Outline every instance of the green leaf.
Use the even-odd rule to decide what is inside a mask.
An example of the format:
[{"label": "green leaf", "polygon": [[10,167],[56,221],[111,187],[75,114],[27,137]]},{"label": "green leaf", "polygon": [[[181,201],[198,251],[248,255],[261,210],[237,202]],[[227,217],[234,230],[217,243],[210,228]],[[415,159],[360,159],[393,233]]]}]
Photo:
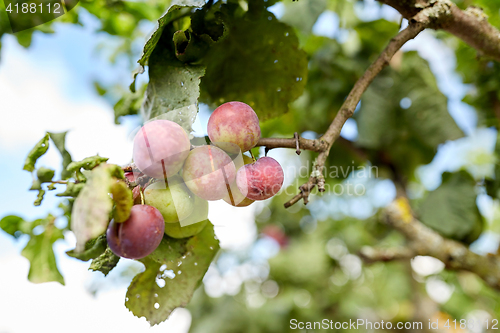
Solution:
[{"label": "green leaf", "polygon": [[118,124],[120,123],[120,119],[122,116],[133,115],[137,114],[139,111],[143,102],[144,96],[146,89],[147,85],[143,85],[136,93],[134,86],[134,91],[125,93],[123,97],[116,103],[114,107],[115,123]]},{"label": "green leaf", "polygon": [[120,257],[116,256],[111,250],[108,246],[105,251],[99,256],[97,258],[93,259],[89,269],[94,271],[98,271],[102,272],[105,276],[109,274],[109,273],[117,264],[120,259]]},{"label": "green leaf", "polygon": [[178,239],[174,239],[165,235],[157,249],[153,253],[148,256],[148,258],[158,263],[163,264],[170,261],[174,262],[183,254],[187,252],[187,243],[190,238]]},{"label": "green leaf", "polygon": [[72,209],[74,202],[75,199],[73,198],[68,198],[70,199],[62,200],[57,207],[61,209],[63,213],[63,216],[67,218],[68,224],[67,229],[70,229],[71,221],[71,215]]},{"label": "green leaf", "polygon": [[[224,27],[223,19],[222,18],[223,16],[220,11],[221,6],[211,6],[208,4],[199,9],[194,11],[194,12],[191,16],[191,28],[192,32],[209,45],[211,45],[215,42],[219,41],[219,39],[224,37],[224,36],[227,31]],[[175,44],[175,37],[174,42]]]},{"label": "green leaf", "polygon": [[144,113],[143,117],[147,120],[155,118],[159,118],[174,121],[184,128],[188,133],[192,131],[191,126],[194,122],[198,111],[197,105],[200,92],[200,79],[204,74],[204,67],[184,64],[175,58],[174,51],[159,45],[154,51],[150,58],[149,65],[149,81],[143,106]]},{"label": "green leaf", "polygon": [[202,7],[206,1],[200,0],[186,0],[184,1],[178,1],[169,8],[166,13],[162,15],[158,21],[157,27],[145,44],[142,55],[138,62],[142,66],[148,65],[148,61],[159,40],[162,35],[164,29],[168,24],[185,15],[189,13],[193,9]]},{"label": "green leaf", "polygon": [[42,189],[38,191],[37,199],[34,202],[34,206],[40,206],[42,201],[44,197],[44,195],[46,191]]},{"label": "green leaf", "polygon": [[63,197],[74,197],[76,198],[85,185],[84,183],[76,183],[68,182],[66,186],[66,190],[64,192],[56,194],[56,196]]},{"label": "green leaf", "polygon": [[53,178],[55,174],[55,171],[51,169],[43,167],[39,167],[41,168],[37,169],[37,177],[39,181],[43,183],[52,181]]},{"label": "green leaf", "polygon": [[50,137],[59,151],[63,159],[62,164],[62,168],[61,179],[67,179],[71,177],[71,172],[67,171],[67,166],[72,162],[72,158],[68,151],[66,150],[65,145],[65,139],[67,132],[55,133],[53,133],[49,132]]},{"label": "green leaf", "polygon": [[83,261],[87,261],[91,259],[95,259],[104,253],[107,247],[107,241],[105,235],[101,235],[96,239],[91,240],[86,243],[84,252],[77,253],[73,250],[65,252],[69,256]]},{"label": "green leaf", "polygon": [[[144,317],[153,326],[166,320],[175,308],[187,306],[194,292],[201,282],[209,266],[219,249],[219,242],[215,237],[212,224],[208,223],[202,232],[197,235],[187,239],[176,240],[165,236],[164,240],[168,245],[162,248],[163,262],[158,262],[149,257],[142,260],[146,267],[145,271],[136,276],[129,287],[127,293],[126,307],[137,317]],[[174,273],[175,277],[171,278]]]},{"label": "green leaf", "polygon": [[[500,164],[496,163],[494,167],[494,179],[485,179],[485,188],[487,192],[488,195],[494,198],[500,198]],[[494,151],[497,158],[500,158],[500,132],[497,136],[496,146],[495,147],[495,151]]]},{"label": "green leaf", "polygon": [[59,239],[64,239],[62,231],[54,226],[53,222],[54,218],[49,216],[44,232],[38,235],[32,235],[30,240],[22,252],[22,255],[30,261],[30,268],[28,278],[32,283],[39,283],[55,281],[64,285],[64,279],[57,267],[55,256],[53,250],[53,243]]},{"label": "green leaf", "polygon": [[132,192],[124,181],[118,181],[111,185],[111,192],[113,199],[115,203],[114,218],[115,222],[121,223],[126,221],[130,216],[130,212],[134,202]]},{"label": "green leaf", "polygon": [[6,216],[0,220],[0,229],[2,229],[9,234],[18,239],[22,234],[31,234],[33,229],[37,226],[46,224],[48,219],[38,219],[32,222],[26,221],[20,217],[12,215],[8,215],[10,216]]},{"label": "green leaf", "polygon": [[40,190],[42,189],[41,184],[42,184],[40,180],[36,179],[34,179],[32,183],[32,185],[29,190],[31,191],[34,190]]},{"label": "green leaf", "polygon": [[21,235],[20,230],[21,232],[21,224],[26,223],[23,218],[17,216],[11,215],[3,217],[0,221],[0,229],[1,229],[12,236],[16,238],[17,238]]},{"label": "green leaf", "polygon": [[24,170],[31,172],[35,170],[35,164],[39,157],[40,157],[45,154],[49,147],[49,134],[47,133],[34,147],[29,153],[25,161],[25,163],[23,169]]},{"label": "green leaf", "polygon": [[215,105],[231,101],[241,101],[250,105],[258,115],[261,121],[278,116],[288,111],[288,104],[296,99],[303,93],[308,71],[307,66],[308,62],[306,53],[299,48],[299,41],[292,28],[278,21],[271,12],[263,10],[257,15],[247,12],[243,17],[225,20],[226,26],[229,31],[227,37],[213,45],[203,61],[207,67],[205,76],[202,80],[202,90],[208,94],[202,97]]},{"label": "green leaf", "polygon": [[364,52],[368,55],[375,54],[379,54],[386,46],[388,42],[388,36],[394,36],[398,33],[400,26],[398,23],[385,20],[386,19],[379,19],[379,20],[368,22],[361,22],[356,25],[355,30],[364,46]]},{"label": "green leaf", "polygon": [[209,44],[203,39],[194,34],[188,30],[184,31],[179,31],[175,32],[173,36],[173,40],[175,48],[175,54],[178,59],[183,62],[194,62],[199,60],[205,55],[209,48]]},{"label": "green leaf", "polygon": [[471,175],[464,171],[451,174],[449,173],[443,173],[443,181],[442,185],[428,195],[417,209],[418,216],[424,224],[439,232],[446,237],[464,241],[470,243],[479,237],[483,227],[483,219],[477,207],[476,202],[475,182]]},{"label": "green leaf", "polygon": [[105,163],[109,158],[102,157],[98,155],[94,156],[88,157],[80,161],[75,161],[70,163],[67,167],[67,171],[72,172],[78,171],[83,168],[85,170],[91,170],[102,163]]},{"label": "green leaf", "polygon": [[327,5],[327,1],[323,0],[308,0],[304,1],[283,2],[285,9],[284,14],[279,20],[294,27],[306,34],[310,34],[314,25],[316,22],[320,14],[325,10]]},{"label": "green leaf", "polygon": [[75,252],[80,253],[84,251],[86,242],[97,237],[105,232],[109,221],[109,215],[112,209],[113,204],[109,194],[111,185],[115,180],[112,169],[117,166],[103,164],[92,170],[91,174],[86,183],[86,185],[81,191],[74,203],[72,213],[72,218],[71,229],[75,234],[77,242]]}]

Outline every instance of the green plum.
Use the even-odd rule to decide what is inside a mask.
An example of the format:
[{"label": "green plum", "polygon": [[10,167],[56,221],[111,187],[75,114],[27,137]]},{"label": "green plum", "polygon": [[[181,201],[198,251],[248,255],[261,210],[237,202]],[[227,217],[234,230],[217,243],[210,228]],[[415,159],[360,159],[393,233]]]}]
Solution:
[{"label": "green plum", "polygon": [[178,175],[168,178],[168,187],[163,180],[158,181],[146,187],[144,191],[144,195],[145,203],[158,209],[164,218],[166,224],[172,223],[176,223],[188,217],[193,213],[195,205],[195,199],[193,195],[186,186],[180,177]]},{"label": "green plum", "polygon": [[207,219],[208,215],[208,202],[198,197],[195,197],[194,212],[190,216],[183,220],[178,223],[170,223],[165,225],[165,233],[169,236],[175,238],[184,238],[193,236],[199,233],[204,228],[208,221]]},{"label": "green plum", "polygon": [[208,222],[208,220],[203,220],[203,221],[185,226],[181,226],[180,223],[173,223],[165,224],[165,234],[173,238],[177,239],[190,237],[195,235],[202,231]]}]

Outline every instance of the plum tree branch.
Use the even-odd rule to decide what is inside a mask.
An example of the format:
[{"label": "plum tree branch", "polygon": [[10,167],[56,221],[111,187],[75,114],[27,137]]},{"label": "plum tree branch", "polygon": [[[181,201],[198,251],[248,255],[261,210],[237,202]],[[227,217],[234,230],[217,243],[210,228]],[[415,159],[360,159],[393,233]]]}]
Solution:
[{"label": "plum tree branch", "polygon": [[[258,140],[257,146],[262,146],[268,149],[281,148],[287,148],[296,149],[296,138],[262,138]],[[299,148],[303,150],[307,150],[316,152],[320,152],[324,151],[327,147],[325,143],[320,141],[321,140],[316,140],[306,139],[299,136],[298,138],[299,144]]]},{"label": "plum tree branch", "polygon": [[390,250],[365,249],[361,251],[361,256],[369,261],[383,260],[384,261],[410,258],[416,255],[431,256],[442,261],[448,269],[455,270],[464,270],[472,272],[476,274],[484,280],[487,284],[500,291],[500,257],[495,255],[481,256],[471,251],[463,244],[454,240],[446,239],[417,220],[413,215],[407,199],[401,196],[388,206],[384,211],[382,220],[388,225],[402,233],[409,242],[407,250]]},{"label": "plum tree branch", "polygon": [[360,250],[359,255],[365,262],[370,263],[381,261],[385,262],[387,261],[404,260],[408,260],[412,258],[417,255],[413,249],[408,247],[403,247],[381,248],[377,248],[366,246]]},{"label": "plum tree branch", "polygon": [[[387,66],[394,55],[406,42],[414,38],[427,27],[445,30],[460,38],[485,55],[500,61],[500,31],[488,23],[486,15],[479,8],[469,8],[464,11],[448,0],[378,0],[396,9],[409,21],[408,27],[391,40],[387,47],[356,83],[338,112],[328,129],[320,139],[316,140],[299,139],[299,148],[319,153],[313,167],[313,171],[307,183],[299,187],[300,193],[284,204],[287,208],[303,199],[307,205],[309,193],[317,186],[320,192],[324,191],[324,166],[330,150],[334,142],[339,138],[341,130],[347,119],[351,117],[363,94],[373,80],[383,68]],[[296,148],[297,139],[269,138],[259,140],[258,146],[264,146],[268,149],[277,148]]]},{"label": "plum tree branch", "polygon": [[492,25],[488,23],[486,15],[478,7],[470,7],[465,10],[462,10],[449,0],[407,0],[403,1],[399,0],[377,0],[394,8],[400,12],[404,18],[411,20],[416,17],[421,22],[427,21],[429,27],[435,29],[441,29],[450,33],[463,40],[471,46],[478,50],[482,55],[488,56],[500,62],[500,31]]},{"label": "plum tree branch", "polygon": [[[377,75],[387,66],[394,55],[406,42],[416,37],[426,27],[425,23],[415,21],[410,24],[390,41],[388,45],[380,55],[357,81],[327,130],[321,138],[317,140],[309,140],[314,141],[314,145],[310,144],[315,147],[321,147],[317,158],[314,163],[312,172],[308,182],[299,187],[300,193],[284,204],[286,208],[296,203],[302,198],[307,205],[309,195],[312,190],[317,185],[320,192],[324,192],[324,175],[323,177],[324,166],[333,143],[339,138],[341,130],[347,119],[352,116],[360,100],[362,95]],[[295,144],[295,139],[290,139],[286,143],[288,148],[293,148]],[[301,144],[301,148],[305,149]]]}]

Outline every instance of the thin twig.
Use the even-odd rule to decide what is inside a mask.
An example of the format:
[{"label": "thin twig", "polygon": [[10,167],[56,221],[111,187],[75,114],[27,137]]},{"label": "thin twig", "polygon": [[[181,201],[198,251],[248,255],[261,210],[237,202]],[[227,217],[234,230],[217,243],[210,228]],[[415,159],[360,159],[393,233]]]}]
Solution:
[{"label": "thin twig", "polygon": [[413,216],[408,202],[406,198],[400,197],[387,207],[384,212],[383,221],[403,234],[409,242],[409,249],[416,255],[431,256],[442,261],[448,269],[455,270],[465,270],[475,273],[495,289],[500,290],[500,257],[496,255],[481,256],[471,251],[462,243],[452,240],[444,238],[436,232],[424,225]]},{"label": "thin twig", "polygon": [[298,132],[296,132],[294,133],[294,137],[296,144],[296,154],[299,155],[301,154],[300,146],[299,141],[299,137]]},{"label": "thin twig", "polygon": [[416,254],[414,250],[408,247],[403,247],[381,248],[377,248],[365,246],[359,252],[360,257],[367,263],[372,263],[381,261],[385,262],[389,261],[404,260],[408,260],[414,257]]},{"label": "thin twig", "polygon": [[281,148],[288,148],[297,149],[297,140],[299,145],[300,149],[305,150],[316,152],[320,152],[326,149],[326,144],[317,140],[306,139],[299,136],[298,138],[260,138],[256,146],[260,146],[265,147],[268,149]]},{"label": "thin twig", "polygon": [[50,183],[55,184],[68,184],[68,181],[56,180],[54,181],[50,181]]},{"label": "thin twig", "polygon": [[319,145],[326,148],[321,149],[313,168],[313,171],[307,183],[303,185],[299,188],[301,192],[285,204],[285,207],[289,207],[297,202],[302,198],[305,204],[308,202],[308,197],[313,188],[318,185],[320,191],[324,191],[324,175],[323,177],[324,166],[331,148],[333,144],[340,135],[341,130],[347,119],[351,117],[363,94],[374,79],[387,65],[397,51],[408,41],[416,37],[419,33],[425,29],[425,24],[418,22],[411,22],[409,26],[392,39],[389,44],[375,61],[370,66],[363,75],[356,83],[352,89],[326,132],[319,140]]}]

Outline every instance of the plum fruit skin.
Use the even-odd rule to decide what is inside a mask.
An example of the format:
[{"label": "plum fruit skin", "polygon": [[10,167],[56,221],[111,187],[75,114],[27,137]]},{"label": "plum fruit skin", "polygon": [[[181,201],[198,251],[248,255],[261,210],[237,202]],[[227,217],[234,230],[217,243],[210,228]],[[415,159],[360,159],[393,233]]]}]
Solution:
[{"label": "plum fruit skin", "polygon": [[107,228],[107,241],[110,248],[115,254],[121,257],[132,259],[141,259],[152,253],[159,245],[164,235],[165,225],[163,218],[159,211],[154,207],[147,205],[134,205],[131,210],[131,214],[128,220],[122,223],[116,223],[113,219]]},{"label": "plum fruit skin", "polygon": [[164,218],[165,223],[175,223],[189,216],[194,211],[194,195],[192,195],[182,180],[179,176],[176,176],[167,178],[167,184],[165,181],[161,180],[151,184],[144,189],[144,195],[145,203],[158,209]]},{"label": "plum fruit skin", "polygon": [[173,176],[178,173],[182,166],[184,161],[189,153],[190,147],[190,142],[186,133],[182,127],[172,121],[166,120],[155,120],[145,124],[139,131],[134,138],[133,153],[134,162],[141,172],[151,177],[158,178],[164,178]]},{"label": "plum fruit skin", "polygon": [[221,149],[216,146],[203,146],[197,147],[190,152],[184,164],[182,175],[187,187],[197,196],[203,199],[212,201],[221,199],[228,194],[227,186],[235,180],[236,172],[235,165],[229,156]]},{"label": "plum fruit skin", "polygon": [[209,205],[207,201],[199,197],[195,196],[194,209],[193,213],[189,216],[186,218],[179,221],[180,225],[184,227],[189,225],[194,224],[207,219],[208,217]]},{"label": "plum fruit skin", "polygon": [[195,197],[194,212],[187,218],[182,220],[178,223],[170,223],[165,225],[165,234],[173,238],[184,238],[193,236],[197,234],[202,231],[207,223],[208,214],[208,210],[209,206],[207,201],[202,199],[198,197]]},{"label": "plum fruit skin", "polygon": [[208,222],[208,220],[203,220],[203,221],[192,224],[185,226],[181,226],[180,223],[174,223],[166,225],[165,229],[165,233],[170,237],[178,239],[190,237],[196,235],[204,229]]},{"label": "plum fruit skin", "polygon": [[[255,201],[245,197],[237,187],[236,180],[230,184],[230,189],[231,193],[224,197],[223,200],[227,203],[233,206],[238,207],[244,207],[248,206]],[[245,165],[253,163],[253,159],[246,155],[242,155],[242,161],[236,160],[235,164],[237,172],[243,165]]]},{"label": "plum fruit skin", "polygon": [[236,144],[242,152],[247,151],[256,146],[261,134],[258,117],[252,108],[247,104],[240,102],[227,102],[216,108],[209,118],[207,129],[208,135],[211,141],[219,147],[232,153],[238,153],[233,150]]},{"label": "plum fruit skin", "polygon": [[264,200],[272,197],[281,189],[284,179],[284,173],[282,168],[276,160],[270,157],[262,157],[255,162],[244,166],[238,170],[236,178],[236,184],[241,193],[251,200]]}]

